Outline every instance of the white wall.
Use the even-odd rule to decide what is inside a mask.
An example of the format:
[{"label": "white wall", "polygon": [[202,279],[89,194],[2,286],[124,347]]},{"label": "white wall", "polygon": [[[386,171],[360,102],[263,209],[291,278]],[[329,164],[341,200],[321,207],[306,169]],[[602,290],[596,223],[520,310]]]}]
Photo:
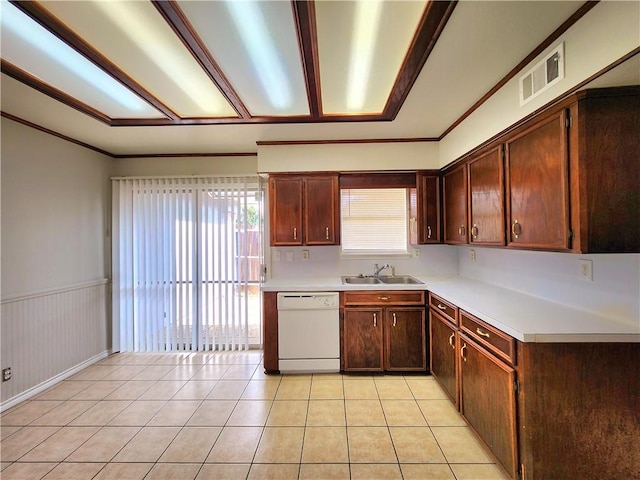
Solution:
[{"label": "white wall", "polygon": [[[471,262],[468,247],[458,247],[458,270],[460,275],[540,297],[579,309],[592,311],[608,317],[640,322],[640,254],[585,255],[547,252],[517,251],[476,247],[477,261]],[[540,96],[521,108],[519,104],[517,75],[440,142],[440,165],[445,166],[488,139],[619,59],[640,45],[640,2],[600,2],[548,49],[564,40],[565,54],[565,78]],[[586,282],[579,277],[581,258],[593,259],[594,282]],[[640,82],[640,71],[636,71],[636,83]],[[542,58],[548,52],[543,52],[538,58]],[[530,65],[537,63],[536,58]]]},{"label": "white wall", "polygon": [[2,142],[2,270],[2,298],[90,281],[99,280],[109,276],[110,262],[108,255],[110,248],[108,234],[110,222],[110,188],[111,158],[3,118],[1,126]]},{"label": "white wall", "polygon": [[258,172],[339,171],[439,169],[438,154],[438,142],[420,142],[361,143],[341,144],[283,145],[258,145]]},{"label": "white wall", "polygon": [[[409,146],[412,154],[396,155],[393,150],[398,146],[368,145],[284,146],[259,148],[259,167],[261,171],[348,170],[403,168],[441,168],[619,59],[640,45],[640,2],[609,2],[599,3],[549,48],[564,40],[565,54],[565,79],[522,108],[519,104],[517,75],[438,144],[428,143]],[[398,273],[421,274],[447,274],[452,273],[530,294],[579,309],[592,311],[608,317],[640,322],[640,254],[580,255],[564,253],[517,251],[476,247],[477,261],[473,263],[469,260],[469,247],[423,246],[420,257],[388,262],[397,265]],[[310,247],[311,259],[303,262],[301,248],[281,248],[281,261],[271,262],[273,278],[309,276],[330,276],[363,273],[369,273],[375,260],[340,260],[338,247]],[[593,259],[594,282],[586,282],[579,277],[580,258]],[[294,251],[294,262],[286,262],[286,251]],[[640,70],[636,75],[640,83]]]},{"label": "white wall", "polygon": [[[453,275],[457,274],[457,251],[455,247],[447,245],[424,245],[415,247],[420,253],[418,257],[395,257],[340,258],[340,246],[288,247],[271,248],[270,277],[275,279],[290,278],[325,278],[345,275],[372,274],[375,263],[382,264],[388,263],[396,268],[396,274],[440,276]],[[303,260],[303,250],[309,250],[309,260]],[[287,258],[288,251],[293,253],[293,261],[289,262]],[[274,252],[280,252],[280,260],[276,261]]]},{"label": "white wall", "polygon": [[255,174],[258,170],[258,163],[257,156],[231,156],[209,157],[149,157],[113,159],[113,176],[159,176],[182,175],[236,175]]},{"label": "white wall", "polygon": [[[443,139],[439,143],[439,167],[445,166],[471,150],[486,140],[497,134],[613,63],[640,45],[640,2],[628,1],[607,1],[599,3],[566,32],[544,52],[523,69],[523,72],[536,63],[560,42],[564,40],[565,56],[565,78],[522,107],[519,104],[519,73]],[[640,72],[636,74],[640,80]]]},{"label": "white wall", "polygon": [[[460,275],[546,299],[581,310],[589,311],[613,319],[640,322],[640,254],[602,254],[578,255],[566,253],[523,251],[475,247],[476,261],[472,262],[470,258],[471,247],[458,247],[458,263]],[[589,258],[593,263],[593,282],[585,280],[581,277],[580,260]]]},{"label": "white wall", "polygon": [[[524,108],[519,107],[516,77],[440,142],[259,146],[259,157],[161,158],[113,159],[2,118],[1,241],[2,352],[1,367],[14,366],[21,360],[6,353],[21,350],[26,339],[33,339],[42,354],[41,360],[14,371],[13,383],[3,385],[3,408],[7,399],[33,389],[52,377],[64,375],[83,363],[92,361],[108,349],[109,329],[104,279],[110,277],[109,238],[110,176],[142,176],[255,173],[260,172],[430,169],[442,167],[637,47],[640,39],[640,2],[601,2],[560,38],[565,42],[566,78]],[[310,247],[311,259],[302,264],[301,249],[292,249],[295,261],[272,263],[274,276],[354,274],[368,272],[376,262],[387,261],[397,266],[397,273],[445,275],[457,273],[580,308],[631,318],[639,318],[640,255],[594,255],[594,283],[578,280],[579,255],[476,248],[478,261],[470,264],[467,247],[421,246],[419,258],[391,260],[341,260],[338,247]],[[80,325],[66,320],[70,306],[63,300],[70,294],[77,295],[87,318]],[[25,331],[18,310],[32,313],[31,301],[45,305],[36,316],[29,313],[31,323]],[[74,338],[66,329],[76,330],[85,329]],[[80,352],[80,356],[64,356],[65,352]],[[88,288],[94,290],[89,296],[80,291]],[[90,352],[83,347],[92,344]]]},{"label": "white wall", "polygon": [[[86,362],[106,353],[109,347],[108,285],[107,280],[110,275],[110,254],[109,224],[111,158],[3,118],[1,122],[1,220],[2,263],[1,267],[2,331],[1,368],[12,367],[14,377],[2,387],[2,401],[18,396]],[[38,355],[24,355],[35,344]]]}]

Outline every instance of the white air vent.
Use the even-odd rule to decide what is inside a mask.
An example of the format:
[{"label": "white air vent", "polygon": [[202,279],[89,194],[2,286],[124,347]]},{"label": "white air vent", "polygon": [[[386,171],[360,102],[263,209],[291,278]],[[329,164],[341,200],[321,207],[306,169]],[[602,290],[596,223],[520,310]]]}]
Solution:
[{"label": "white air vent", "polygon": [[564,52],[563,43],[560,43],[545,57],[523,75],[519,78],[520,104],[522,106],[556,83],[564,78]]}]

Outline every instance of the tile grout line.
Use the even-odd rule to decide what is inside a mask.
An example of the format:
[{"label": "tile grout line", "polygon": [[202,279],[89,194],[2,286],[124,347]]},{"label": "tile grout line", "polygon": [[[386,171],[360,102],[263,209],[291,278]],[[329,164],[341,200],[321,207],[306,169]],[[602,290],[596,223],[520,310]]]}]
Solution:
[{"label": "tile grout line", "polygon": [[[219,381],[223,380],[222,378],[216,379],[216,383],[209,393],[204,398],[190,399],[179,399],[175,398],[184,387],[191,381],[200,381],[192,379],[195,373],[190,378],[185,380],[185,384],[168,398],[148,401],[161,401],[165,403],[141,426],[136,425],[137,431],[114,455],[109,461],[103,462],[79,462],[82,463],[103,463],[104,465],[95,474],[97,477],[111,462],[140,432],[144,428],[151,427],[150,423],[162,413],[159,413],[173,402],[196,400],[198,403],[186,420],[179,425],[175,434],[154,462],[149,462],[151,466],[145,475],[148,476],[153,469],[159,465],[175,463],[175,462],[160,462],[159,460],[171,447],[181,433],[185,431],[188,427],[189,422],[200,408],[208,401],[208,397],[211,393]],[[243,400],[243,396],[253,381],[263,381],[263,379],[255,378],[258,370],[259,362],[253,369],[252,378],[242,380],[247,382],[241,392],[233,398],[233,407],[220,429],[217,436],[214,440],[205,456],[204,461],[200,462],[177,462],[178,463],[200,464],[194,475],[194,479],[202,472],[208,457],[211,453],[225,428],[230,427],[229,422],[233,414]],[[123,400],[111,399],[107,400],[106,397],[110,395],[130,382],[134,382],[133,377],[125,380],[126,384],[120,386],[104,397],[95,401],[75,399],[72,397],[61,401],[56,407],[30,421],[33,422],[68,402],[85,401],[94,403],[88,409],[75,416],[63,426],[56,425],[52,427],[58,427],[53,433],[26,452],[23,456],[46,441],[66,427],[72,427],[71,423],[89,411],[101,402],[120,401]],[[267,425],[268,420],[274,408],[278,393],[283,386],[282,376],[280,376],[274,393],[266,396],[263,394],[258,398],[247,398],[243,401],[252,401],[257,400],[270,402],[269,409],[265,416],[261,426],[260,438],[259,438],[251,460],[248,466],[247,477],[251,474],[252,469],[260,444],[263,440]],[[314,384],[319,381],[319,377],[311,376],[307,396],[303,399],[307,402],[306,406],[304,428],[299,460],[297,467],[298,477],[303,473],[302,469],[303,463],[305,442],[307,432],[310,427],[309,422],[309,414],[311,410]],[[411,394],[411,402],[418,410],[441,453],[453,478],[457,477],[451,466],[451,464],[444,454],[440,443],[433,432],[433,427],[428,420],[424,410],[420,406],[417,394],[411,386],[406,376],[402,376],[404,381]],[[387,411],[384,409],[383,400],[380,395],[378,378],[372,378],[373,384],[376,394],[376,401],[379,405],[382,412],[387,432],[393,447],[396,460],[393,464],[397,465],[401,477],[404,478],[405,474],[402,469],[399,458],[397,446],[391,434],[391,428]],[[349,476],[353,475],[351,459],[349,447],[349,443],[347,409],[347,397],[345,375],[340,375],[340,384],[342,388],[342,395],[340,399],[343,408],[344,432],[346,439],[346,448]],[[78,463],[64,461],[98,434],[109,425],[104,424],[102,425],[93,425],[99,429],[79,445],[60,462],[53,462],[55,465],[46,475],[63,463]],[[128,400],[127,407],[139,400],[145,393],[148,389],[143,392],[134,400]],[[26,427],[27,425],[17,425],[18,429],[7,436],[5,440]],[[164,377],[155,381],[154,385],[164,381]],[[112,381],[108,379],[102,379],[91,382]],[[225,398],[216,399],[214,398],[210,401],[225,400],[230,400]],[[164,357],[160,357],[154,361],[157,362],[162,361]],[[200,370],[212,360],[208,360],[208,362],[201,365]],[[328,400],[332,398],[318,398],[314,400]],[[171,427],[171,425],[159,425],[156,427]],[[243,462],[234,462],[228,464],[246,464]],[[77,395],[91,386],[87,387],[74,395]],[[458,425],[451,425],[451,427],[465,427]],[[477,462],[472,462],[468,465],[475,465]],[[121,413],[121,411],[115,414],[114,418]],[[19,462],[8,462],[12,465]],[[326,462],[320,462],[319,465],[323,465]],[[198,428],[201,426],[195,425],[194,428]],[[229,378],[228,380],[241,380]],[[127,463],[138,463],[136,462],[124,462]],[[227,465],[226,461],[221,464]],[[284,398],[280,400],[291,400]],[[119,365],[118,368],[122,367],[124,365]],[[376,461],[370,464],[375,465]],[[213,363],[210,365],[215,365],[218,363]],[[237,364],[235,362],[229,365]],[[50,427],[45,424],[44,427]],[[237,365],[245,364],[244,362]],[[178,364],[173,367],[181,365]]]}]

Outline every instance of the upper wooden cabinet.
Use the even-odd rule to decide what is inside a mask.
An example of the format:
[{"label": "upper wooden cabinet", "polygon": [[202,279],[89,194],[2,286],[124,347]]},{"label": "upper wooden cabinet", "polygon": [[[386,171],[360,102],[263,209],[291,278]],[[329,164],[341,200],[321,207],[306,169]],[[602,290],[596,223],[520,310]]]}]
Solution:
[{"label": "upper wooden cabinet", "polygon": [[445,243],[454,244],[468,244],[468,203],[467,180],[467,164],[463,165],[447,173],[443,177],[443,184],[444,196],[443,200],[444,208],[444,239]]},{"label": "upper wooden cabinet", "polygon": [[570,104],[569,153],[571,218],[573,237],[572,251],[585,253],[636,253],[640,252],[640,142],[640,86],[615,89],[589,90],[580,94],[577,102]]},{"label": "upper wooden cabinet", "polygon": [[438,175],[418,173],[416,177],[417,196],[416,200],[417,218],[416,225],[417,243],[421,244],[440,243],[442,240],[441,230],[440,179]]},{"label": "upper wooden cabinet", "polygon": [[303,234],[302,229],[303,221],[302,217],[303,213],[303,181],[302,177],[277,177],[271,176],[269,180],[270,233],[270,242],[272,246],[279,245],[303,245]]},{"label": "upper wooden cabinet", "polygon": [[637,185],[640,177],[640,88],[636,86],[582,91],[569,98],[547,113],[541,114],[513,132],[506,140],[507,216],[509,222],[507,246],[511,247],[534,248],[585,253],[623,253],[640,252],[640,190]]},{"label": "upper wooden cabinet", "polygon": [[270,229],[270,245],[275,246],[328,245],[339,244],[339,198],[338,175],[272,175],[269,179]]},{"label": "upper wooden cabinet", "polygon": [[471,244],[492,245],[501,246],[505,244],[504,187],[503,149],[501,145],[478,155],[469,160],[468,166],[469,178],[469,201],[470,233],[469,240]]},{"label": "upper wooden cabinet", "polygon": [[507,245],[512,246],[557,250],[570,250],[568,143],[567,144],[567,115],[564,109],[535,123],[507,140],[505,144],[507,180],[506,185],[506,201],[509,229]]},{"label": "upper wooden cabinet", "polygon": [[304,178],[304,232],[306,245],[333,245],[339,243],[339,198],[338,175],[329,176],[312,176]]},{"label": "upper wooden cabinet", "polygon": [[[443,177],[444,242],[452,244],[505,245],[510,248],[534,249],[586,253],[640,253],[640,190],[637,185],[640,178],[640,86],[582,91],[562,101],[491,140],[479,153],[473,153],[460,165],[447,171]],[[503,165],[501,157],[502,148],[505,156]]]}]

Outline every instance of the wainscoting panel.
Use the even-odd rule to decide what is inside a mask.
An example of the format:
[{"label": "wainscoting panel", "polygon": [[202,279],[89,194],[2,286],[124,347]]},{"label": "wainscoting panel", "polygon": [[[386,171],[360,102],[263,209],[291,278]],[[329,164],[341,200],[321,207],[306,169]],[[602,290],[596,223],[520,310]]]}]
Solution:
[{"label": "wainscoting panel", "polygon": [[106,279],[99,281],[1,300],[1,369],[11,368],[13,378],[0,384],[0,399],[3,410],[14,404],[35,394],[54,383],[72,374],[79,367],[105,356],[110,345],[109,294],[110,282]]}]

